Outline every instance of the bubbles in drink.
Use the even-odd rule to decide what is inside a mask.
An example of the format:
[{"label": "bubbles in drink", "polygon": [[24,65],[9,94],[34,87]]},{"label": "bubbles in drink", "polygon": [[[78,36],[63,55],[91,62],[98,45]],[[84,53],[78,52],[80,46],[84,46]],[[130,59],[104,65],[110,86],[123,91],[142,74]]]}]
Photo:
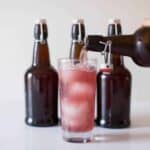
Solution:
[{"label": "bubbles in drink", "polygon": [[70,96],[72,100],[78,101],[82,100],[80,101],[85,101],[83,100],[87,101],[93,97],[93,92],[94,94],[93,87],[90,83],[86,83],[86,80],[84,84],[83,81],[84,83],[84,80],[81,82],[76,82],[72,83],[72,84],[69,89],[68,94]]}]

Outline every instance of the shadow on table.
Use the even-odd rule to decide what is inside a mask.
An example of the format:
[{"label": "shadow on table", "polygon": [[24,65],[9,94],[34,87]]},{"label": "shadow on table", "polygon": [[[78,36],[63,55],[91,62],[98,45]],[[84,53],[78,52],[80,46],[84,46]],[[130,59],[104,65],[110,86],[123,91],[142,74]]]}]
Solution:
[{"label": "shadow on table", "polygon": [[92,143],[105,143],[109,142],[107,143],[114,142],[128,142],[132,141],[136,142],[141,141],[150,141],[150,133],[144,132],[146,133],[135,133],[129,134],[131,133],[114,134],[102,134],[104,135],[97,134],[95,135],[92,141]]},{"label": "shadow on table", "polygon": [[150,129],[150,115],[148,114],[141,114],[137,116],[137,115],[132,116],[131,121],[131,128],[148,128],[149,127]]}]

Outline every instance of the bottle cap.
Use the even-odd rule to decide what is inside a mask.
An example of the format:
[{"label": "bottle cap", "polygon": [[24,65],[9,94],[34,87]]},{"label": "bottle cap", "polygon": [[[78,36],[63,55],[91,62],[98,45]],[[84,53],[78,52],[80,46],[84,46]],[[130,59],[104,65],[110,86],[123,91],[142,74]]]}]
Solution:
[{"label": "bottle cap", "polygon": [[77,19],[73,21],[72,27],[71,36],[74,41],[83,42],[84,40],[85,35],[85,31],[84,20],[82,19]]},{"label": "bottle cap", "polygon": [[42,18],[41,19],[37,19],[35,22],[35,24],[47,24],[47,23],[46,19]]},{"label": "bottle cap", "polygon": [[48,36],[48,31],[47,26],[46,19],[37,19],[34,25],[34,36],[36,40],[37,41],[41,41],[39,42],[44,43]]},{"label": "bottle cap", "polygon": [[150,18],[145,18],[142,25],[145,26],[146,26],[150,27]]},{"label": "bottle cap", "polygon": [[117,19],[113,18],[115,19],[110,19],[108,20],[108,24],[120,24],[121,23],[120,19],[115,18]]},{"label": "bottle cap", "polygon": [[84,19],[80,18],[81,19],[76,19],[71,22],[74,24],[84,24]]},{"label": "bottle cap", "polygon": [[108,22],[108,31],[107,32],[108,36],[120,35],[122,32],[121,23],[120,19],[110,19]]}]

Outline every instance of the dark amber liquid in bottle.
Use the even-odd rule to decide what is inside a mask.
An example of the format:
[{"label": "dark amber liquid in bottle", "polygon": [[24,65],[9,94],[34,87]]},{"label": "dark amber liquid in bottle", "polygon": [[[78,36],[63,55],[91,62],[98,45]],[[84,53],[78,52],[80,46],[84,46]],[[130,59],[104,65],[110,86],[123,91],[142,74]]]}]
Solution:
[{"label": "dark amber liquid in bottle", "polygon": [[71,43],[71,48],[70,52],[71,50],[70,54],[70,58],[77,59],[81,58],[80,57],[81,51],[84,45],[84,43],[83,42],[79,42],[75,41]]},{"label": "dark amber liquid in bottle", "polygon": [[[26,116],[25,121],[28,125],[35,126],[49,126],[56,125],[58,122],[57,109],[58,81],[58,76],[56,71],[52,66],[50,63],[49,57],[49,53],[47,41],[47,28],[46,24],[42,24],[43,31],[41,31],[41,28],[39,24],[35,24],[35,28],[34,32],[35,38],[34,48],[33,61],[32,66],[26,71],[25,76],[25,86],[26,106]],[[41,42],[40,35],[41,34],[43,34],[43,38]]]},{"label": "dark amber liquid in bottle", "polygon": [[[123,57],[119,55],[116,54],[111,56],[111,62],[113,66],[113,68],[111,69],[107,68],[101,68],[98,74],[97,75],[97,119],[96,121],[97,125],[109,128],[124,128],[129,126],[130,124],[130,104],[131,84],[131,75],[128,69],[124,67]],[[109,25],[108,30],[109,34],[114,35],[115,35],[115,26],[113,25]],[[117,25],[118,30],[117,30],[119,35],[121,32],[121,26]]]}]

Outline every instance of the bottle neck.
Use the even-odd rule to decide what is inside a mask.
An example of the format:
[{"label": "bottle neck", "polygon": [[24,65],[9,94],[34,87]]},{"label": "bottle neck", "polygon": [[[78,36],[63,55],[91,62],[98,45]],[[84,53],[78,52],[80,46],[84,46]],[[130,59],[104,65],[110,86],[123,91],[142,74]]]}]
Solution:
[{"label": "bottle neck", "polygon": [[81,51],[84,45],[84,41],[82,41],[72,40],[70,51],[70,57],[69,55],[70,58],[79,59],[80,57]]},{"label": "bottle neck", "polygon": [[133,35],[119,35],[117,36],[109,36],[105,38],[104,38],[107,42],[107,40],[111,40],[112,42],[112,50],[115,55],[115,53],[126,56],[130,56],[133,57],[134,55],[134,51],[135,47],[134,43],[135,45],[134,41],[135,39]]},{"label": "bottle neck", "polygon": [[[122,28],[119,20],[119,23],[118,20],[113,20],[113,23],[110,23],[108,26],[108,36],[117,36],[122,34]],[[112,63],[114,68],[117,67],[125,65],[123,63],[123,57],[121,55],[117,54],[111,54],[111,59],[110,57],[111,61],[111,63]]]},{"label": "bottle neck", "polygon": [[[120,21],[116,20],[114,20],[112,24],[111,22],[108,26],[108,36],[117,36],[122,34],[122,27],[120,23]],[[118,54],[111,54],[111,63],[112,63],[114,68],[117,67],[121,67],[119,66],[123,67],[124,65],[123,58],[124,57]]]},{"label": "bottle neck", "polygon": [[78,22],[72,24],[71,35],[71,39],[72,39],[70,51],[69,57],[72,58],[76,59],[80,59],[80,54],[82,49],[84,45],[85,31],[85,27],[84,23],[80,20],[76,21]]},{"label": "bottle neck", "polygon": [[109,40],[113,41],[112,42],[112,53],[114,53],[115,55],[115,53],[126,56],[131,56],[132,58],[135,54],[135,50],[134,52],[135,46],[135,40],[134,35],[126,35],[110,36],[105,37],[101,36],[89,35],[86,40],[85,48],[89,51],[96,51],[101,52],[103,51],[105,46],[104,45],[100,43],[100,41],[105,42]]},{"label": "bottle neck", "polygon": [[71,43],[74,44],[84,44],[84,40],[78,40],[72,39]]},{"label": "bottle neck", "polygon": [[34,66],[39,66],[46,67],[50,66],[49,53],[48,47],[47,40],[45,40],[42,42],[35,40],[34,45],[33,61],[32,64]]},{"label": "bottle neck", "polygon": [[124,60],[122,55],[121,57],[119,54],[112,54],[111,58],[111,62],[113,65],[113,67],[118,67],[122,66],[123,68],[124,64]]}]

